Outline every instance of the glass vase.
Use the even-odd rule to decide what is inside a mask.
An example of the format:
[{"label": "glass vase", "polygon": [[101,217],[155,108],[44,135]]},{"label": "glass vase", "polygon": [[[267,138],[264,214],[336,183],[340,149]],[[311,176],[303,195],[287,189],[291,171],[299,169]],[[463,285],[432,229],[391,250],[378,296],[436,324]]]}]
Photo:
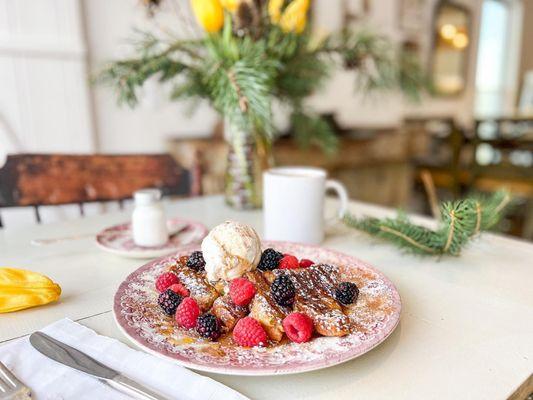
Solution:
[{"label": "glass vase", "polygon": [[225,199],[227,204],[236,209],[243,210],[260,208],[262,203],[262,175],[263,171],[271,166],[272,160],[270,149],[270,144],[266,137],[257,132],[246,132],[236,127],[226,119],[224,127],[224,134],[229,147],[228,152],[225,179]]}]

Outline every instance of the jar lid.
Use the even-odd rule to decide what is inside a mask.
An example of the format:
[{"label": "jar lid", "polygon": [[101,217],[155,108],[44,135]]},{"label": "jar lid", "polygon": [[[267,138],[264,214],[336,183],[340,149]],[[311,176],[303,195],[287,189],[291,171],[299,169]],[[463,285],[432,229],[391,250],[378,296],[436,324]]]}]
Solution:
[{"label": "jar lid", "polygon": [[157,202],[161,199],[162,195],[161,190],[153,188],[155,189],[144,189],[135,191],[134,196],[135,203],[140,205],[144,205],[151,204]]}]

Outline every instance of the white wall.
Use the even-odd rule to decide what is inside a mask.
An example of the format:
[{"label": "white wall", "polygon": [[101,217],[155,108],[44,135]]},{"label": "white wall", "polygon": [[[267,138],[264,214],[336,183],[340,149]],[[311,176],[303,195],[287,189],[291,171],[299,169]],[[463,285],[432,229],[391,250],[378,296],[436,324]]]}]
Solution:
[{"label": "white wall", "polygon": [[[113,92],[107,87],[94,87],[94,105],[100,150],[104,152],[159,152],[165,150],[165,138],[173,135],[180,136],[194,136],[209,135],[217,119],[216,114],[204,103],[190,118],[185,115],[189,105],[182,103],[170,103],[156,82],[145,89],[146,96],[142,104],[133,110],[126,106],[118,107]],[[168,3],[155,19],[147,19],[145,10],[138,0],[85,0],[83,3],[85,14],[88,41],[89,45],[91,70],[95,72],[107,61],[125,56],[131,52],[131,48],[126,44],[128,38],[132,37],[133,28],[154,29],[155,25],[165,26],[179,34],[186,33],[187,29],[179,25],[179,20]],[[187,6],[183,8],[188,11],[188,1],[179,1]]]},{"label": "white wall", "polygon": [[[116,152],[160,151],[165,149],[165,139],[170,136],[182,137],[208,134],[218,118],[205,104],[190,118],[183,113],[187,105],[166,102],[163,90],[155,84],[148,89],[147,103],[132,111],[126,107],[118,108],[111,90],[99,87],[94,89],[96,124],[101,152]],[[353,76],[345,72],[337,73],[326,88],[311,99],[310,104],[320,111],[336,111],[341,123],[371,126],[386,126],[397,125],[407,115],[455,115],[462,123],[468,123],[472,119],[475,62],[472,55],[469,65],[468,87],[462,96],[446,99],[428,99],[420,105],[409,104],[398,95],[375,95],[363,98],[354,94]],[[146,13],[137,0],[84,0],[84,7],[90,54],[90,64],[93,72],[102,66],[105,61],[128,54],[126,39],[131,37],[133,27],[145,28],[164,27],[182,34],[188,34],[188,26],[182,26],[170,4],[181,3],[184,10],[188,13],[188,1],[170,0],[153,21],[146,17]],[[368,25],[398,39],[403,37],[397,22],[400,0],[372,0],[372,12]],[[317,0],[317,14],[322,16],[323,20],[334,22],[339,0]],[[472,31],[471,54],[475,54],[480,0],[461,0],[472,9]],[[423,46],[425,63],[431,39],[430,29],[434,0],[428,0],[426,6],[423,28],[427,33]]]},{"label": "white wall", "polygon": [[88,152],[95,150],[93,129],[90,114],[89,92],[86,80],[87,73],[86,54],[79,3],[71,0],[0,0],[0,160],[6,152],[21,151],[55,151]]}]

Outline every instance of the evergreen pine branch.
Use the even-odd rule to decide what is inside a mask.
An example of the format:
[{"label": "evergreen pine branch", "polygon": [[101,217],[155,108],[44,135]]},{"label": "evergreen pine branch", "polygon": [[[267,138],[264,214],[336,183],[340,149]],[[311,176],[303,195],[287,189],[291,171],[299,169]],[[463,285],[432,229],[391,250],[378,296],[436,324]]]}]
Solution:
[{"label": "evergreen pine branch", "polygon": [[299,108],[296,108],[291,117],[291,122],[293,129],[294,138],[301,147],[308,148],[313,145],[317,146],[329,155],[334,154],[338,147],[338,139],[329,123],[319,116],[314,114],[305,112]]},{"label": "evergreen pine branch", "polygon": [[309,47],[311,40],[311,36],[309,30],[299,35],[291,34],[287,34],[276,28],[272,35],[273,40],[267,42],[267,51],[269,55],[279,60],[280,64],[279,72],[276,80],[275,91],[275,95],[279,98],[286,99],[293,102],[297,101],[301,101],[306,97],[311,95],[323,86],[325,82],[330,76],[331,66],[329,60],[319,56],[315,50]]},{"label": "evergreen pine branch", "polygon": [[373,90],[399,88],[410,97],[416,99],[424,84],[419,66],[415,60],[399,56],[388,39],[368,31],[343,31],[314,44],[309,29],[300,34],[283,32],[278,26],[269,23],[268,17],[261,21],[260,35],[251,34],[239,35],[232,25],[232,19],[227,13],[222,32],[207,35],[202,39],[186,40],[172,38],[164,40],[149,33],[137,32],[132,44],[138,56],[114,62],[106,66],[93,81],[111,86],[117,93],[118,102],[134,106],[138,103],[138,91],[148,79],[155,76],[162,82],[168,82],[172,89],[170,95],[171,100],[196,98],[207,99],[219,113],[230,120],[234,126],[246,133],[262,135],[267,140],[273,139],[274,129],[272,124],[271,105],[274,98],[279,99],[293,111],[292,118],[296,142],[305,147],[315,145],[331,155],[336,149],[338,140],[328,123],[303,108],[304,100],[319,89],[329,76],[332,67],[340,60],[343,67],[356,71],[358,87],[366,92]]},{"label": "evergreen pine branch", "polygon": [[330,69],[328,64],[323,60],[310,53],[304,52],[283,64],[278,76],[275,89],[277,97],[293,101],[297,99],[301,100],[311,95],[323,86],[326,80],[330,75]]},{"label": "evergreen pine branch", "polygon": [[404,214],[400,214],[395,218],[388,218],[380,219],[369,217],[358,218],[350,214],[346,214],[343,220],[348,227],[360,230],[389,241],[400,248],[413,253],[428,255],[459,255],[467,243],[477,234],[494,226],[502,217],[511,199],[509,193],[501,191],[487,197],[477,197],[451,202],[442,203],[440,210],[442,219],[438,228],[434,230],[412,223]]},{"label": "evergreen pine branch", "polygon": [[[512,196],[506,191],[500,191],[491,196],[475,196],[473,199],[476,209],[481,215],[480,222],[477,231],[473,233],[476,234],[480,231],[485,231],[494,228],[500,221],[504,215],[506,210],[508,210],[512,205]],[[481,207],[482,203],[486,206]]]},{"label": "evergreen pine branch", "polygon": [[391,41],[384,36],[376,34],[368,30],[363,29],[358,31],[344,30],[339,33],[328,38],[322,46],[318,47],[317,52],[339,57],[344,68],[356,71],[356,87],[366,93],[378,90],[389,90],[400,89],[405,96],[412,100],[418,100],[421,92],[429,89],[429,82],[419,63],[418,59],[411,54],[396,49]]},{"label": "evergreen pine branch", "polygon": [[204,78],[207,90],[207,95],[211,100],[215,108],[223,115],[229,118],[233,124],[244,131],[253,132],[258,130],[270,138],[273,134],[271,111],[272,93],[278,66],[277,60],[266,57],[266,50],[264,41],[254,41],[249,38],[238,40],[231,36],[225,34],[219,37],[214,37],[210,40],[211,68]]},{"label": "evergreen pine branch", "polygon": [[141,54],[141,57],[121,60],[111,63],[106,66],[92,78],[93,83],[103,84],[114,88],[117,94],[118,104],[128,104],[131,108],[138,104],[138,100],[137,92],[151,76],[158,74],[161,82],[167,81],[188,70],[195,70],[194,63],[190,60],[199,57],[195,52],[190,49],[194,46],[194,41],[177,42],[161,51],[159,48],[161,43],[142,37],[141,41],[136,46]]},{"label": "evergreen pine branch", "polygon": [[399,60],[396,69],[397,79],[400,89],[405,96],[412,101],[420,101],[422,92],[425,91],[431,93],[434,91],[430,78],[424,71],[417,56],[407,51],[401,51],[398,56]]}]

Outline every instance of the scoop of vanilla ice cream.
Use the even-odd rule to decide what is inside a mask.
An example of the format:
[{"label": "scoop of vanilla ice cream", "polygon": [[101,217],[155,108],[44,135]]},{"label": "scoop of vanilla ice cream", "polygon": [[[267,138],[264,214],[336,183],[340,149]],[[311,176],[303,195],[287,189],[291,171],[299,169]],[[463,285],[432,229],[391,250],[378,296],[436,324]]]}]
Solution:
[{"label": "scoop of vanilla ice cream", "polygon": [[257,266],[260,260],[261,254],[261,243],[258,235],[253,228],[247,225],[233,221],[227,221],[212,229],[202,242],[201,246],[205,263],[205,268],[208,280],[215,281],[222,279],[228,281],[240,277],[246,272],[254,270]]}]

